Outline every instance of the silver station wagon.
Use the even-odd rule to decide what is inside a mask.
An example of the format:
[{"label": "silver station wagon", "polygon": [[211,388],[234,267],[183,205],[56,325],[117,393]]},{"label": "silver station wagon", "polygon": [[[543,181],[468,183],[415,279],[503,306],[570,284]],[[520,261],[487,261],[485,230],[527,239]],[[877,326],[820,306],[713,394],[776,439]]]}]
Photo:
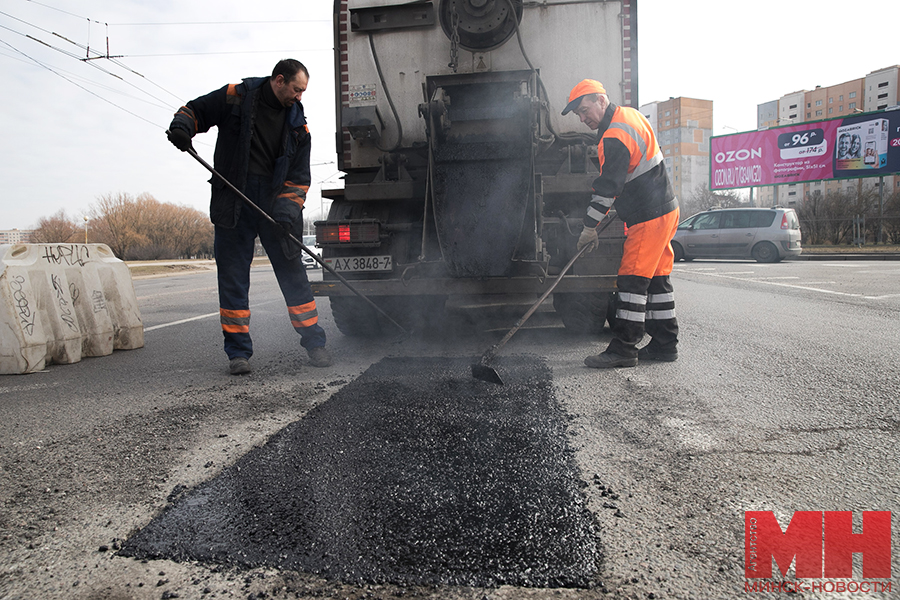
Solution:
[{"label": "silver station wagon", "polygon": [[796,212],[789,208],[774,207],[770,208],[746,208],[712,209],[694,215],[681,222],[671,243],[676,261],[688,261],[698,258],[725,258],[752,259],[764,263],[777,262],[789,257],[799,256],[802,252],[800,226]]}]

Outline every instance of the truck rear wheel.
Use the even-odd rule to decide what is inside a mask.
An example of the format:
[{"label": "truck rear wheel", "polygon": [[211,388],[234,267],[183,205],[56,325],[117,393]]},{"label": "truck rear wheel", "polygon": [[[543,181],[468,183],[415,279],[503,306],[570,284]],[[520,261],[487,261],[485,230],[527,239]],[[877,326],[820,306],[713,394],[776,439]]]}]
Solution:
[{"label": "truck rear wheel", "polygon": [[[375,337],[381,335],[395,335],[400,333],[396,326],[361,298],[354,296],[331,296],[330,301],[333,318],[338,329],[345,335],[353,337]],[[423,296],[414,298],[398,296],[379,296],[371,299],[395,321],[409,332],[427,332],[443,323],[443,309],[446,298],[442,296]]]},{"label": "truck rear wheel", "polygon": [[553,299],[554,308],[559,315],[566,329],[581,334],[597,334],[603,331],[607,318],[612,295],[607,292],[589,292],[587,293],[574,293],[554,294]]}]

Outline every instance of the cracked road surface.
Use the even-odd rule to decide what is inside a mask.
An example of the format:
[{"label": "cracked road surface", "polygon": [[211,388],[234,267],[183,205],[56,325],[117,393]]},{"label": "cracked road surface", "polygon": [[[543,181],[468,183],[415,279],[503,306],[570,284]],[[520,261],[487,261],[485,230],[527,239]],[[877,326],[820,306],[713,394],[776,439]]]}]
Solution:
[{"label": "cracked road surface", "polygon": [[[593,549],[581,536],[575,559],[599,552],[595,573],[580,567],[569,580],[494,578],[454,579],[453,570],[430,568],[435,580],[358,578],[363,564],[337,563],[331,577],[307,567],[124,557],[118,551],[168,512],[291,433],[315,430],[314,421],[382,359],[451,361],[477,356],[503,333],[466,330],[442,337],[415,337],[404,342],[345,338],[331,327],[327,301],[319,305],[337,363],[328,369],[311,369],[285,316],[271,271],[255,268],[251,295],[255,348],[252,376],[228,377],[215,318],[214,276],[201,273],[134,282],[147,329],[145,348],[53,367],[42,373],[0,379],[0,600],[59,598],[81,600],[248,598],[388,598],[481,599],[734,598],[744,593],[743,512],[749,510],[773,511],[783,526],[797,510],[865,511],[890,510],[895,514],[893,572],[899,574],[900,410],[897,391],[900,374],[898,282],[859,262],[852,276],[799,262],[773,265],[762,274],[755,263],[696,262],[677,266],[674,280],[682,338],[679,361],[601,372],[582,367],[583,357],[599,350],[609,338],[574,336],[558,327],[520,331],[504,350],[503,361],[540,361],[533,373],[503,372],[510,389],[538,376],[560,412],[529,410],[521,422],[540,417],[550,429],[516,437],[521,443],[544,437],[559,454],[533,455],[523,451],[509,473],[527,470],[528,460],[559,460],[558,480],[547,485],[565,494],[557,505],[588,510],[598,545]],[[420,427],[407,432],[421,460],[383,471],[386,478],[413,471],[418,478],[465,447]],[[822,294],[823,284],[770,285],[790,275],[802,282],[840,281],[846,294]],[[750,276],[715,277],[691,271],[699,267],[756,272]],[[361,485],[382,475],[382,470],[363,463],[353,477]],[[483,575],[492,571],[477,561],[456,573]],[[423,495],[422,506],[446,504],[447,498]],[[371,424],[385,423],[392,411],[373,411]],[[467,413],[445,412],[446,422],[458,424]],[[478,457],[482,475],[498,464]],[[515,507],[522,505],[521,489],[510,488]],[[470,472],[441,471],[452,482]],[[360,516],[385,507],[368,506],[351,513]],[[793,597],[828,598],[837,596],[802,592]],[[308,440],[307,457],[316,456],[315,440]],[[459,385],[472,383],[464,366]],[[569,567],[580,563],[557,555]],[[352,423],[368,423],[349,412]],[[539,486],[530,498],[545,497]]]}]

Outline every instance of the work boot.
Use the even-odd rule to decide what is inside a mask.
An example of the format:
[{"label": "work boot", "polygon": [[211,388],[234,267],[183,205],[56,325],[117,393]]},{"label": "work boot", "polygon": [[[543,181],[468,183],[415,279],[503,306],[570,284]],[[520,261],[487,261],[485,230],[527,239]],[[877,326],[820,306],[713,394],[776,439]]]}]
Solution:
[{"label": "work boot", "polygon": [[605,350],[604,352],[597,355],[588,356],[584,361],[585,365],[592,368],[606,368],[629,367],[633,367],[637,365],[638,361],[638,357],[628,357],[616,354]]},{"label": "work boot", "polygon": [[648,345],[640,349],[638,353],[638,359],[641,361],[650,361],[673,362],[677,360],[678,356],[677,350],[666,351],[662,351],[648,344]]},{"label": "work boot", "polygon": [[329,351],[323,346],[319,347],[311,348],[307,350],[310,362],[311,365],[317,367],[330,367],[333,363],[333,359]]},{"label": "work boot", "polygon": [[231,375],[240,375],[249,374],[251,371],[251,367],[247,358],[243,357],[235,357],[230,360],[229,371]]}]

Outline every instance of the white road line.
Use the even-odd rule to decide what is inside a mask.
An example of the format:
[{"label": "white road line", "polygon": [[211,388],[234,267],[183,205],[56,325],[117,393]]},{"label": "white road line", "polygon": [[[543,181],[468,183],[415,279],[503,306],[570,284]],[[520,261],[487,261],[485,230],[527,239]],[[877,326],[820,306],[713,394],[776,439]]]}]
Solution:
[{"label": "white road line", "polygon": [[794,285],[770,281],[732,277],[724,274],[706,273],[697,273],[711,276],[732,279],[738,281],[748,281],[757,283],[790,288],[848,297],[854,297],[868,299],[880,299],[883,297],[867,297],[857,293],[848,293],[807,286]]},{"label": "white road line", "polygon": [[801,277],[793,276],[782,276],[780,277],[763,277],[747,278],[747,280],[752,281],[775,280],[785,280],[792,279],[797,280]]},{"label": "white road line", "polygon": [[[173,322],[166,323],[146,328],[144,328],[144,333],[172,326],[180,325],[186,323],[198,320],[219,316],[220,312],[214,312]],[[251,309],[278,302],[274,300],[251,305]]]},{"label": "white road line", "polygon": [[209,318],[217,316],[221,313],[215,312],[190,318],[146,328],[144,330],[145,333],[148,332],[163,328],[182,324],[202,319]]}]

